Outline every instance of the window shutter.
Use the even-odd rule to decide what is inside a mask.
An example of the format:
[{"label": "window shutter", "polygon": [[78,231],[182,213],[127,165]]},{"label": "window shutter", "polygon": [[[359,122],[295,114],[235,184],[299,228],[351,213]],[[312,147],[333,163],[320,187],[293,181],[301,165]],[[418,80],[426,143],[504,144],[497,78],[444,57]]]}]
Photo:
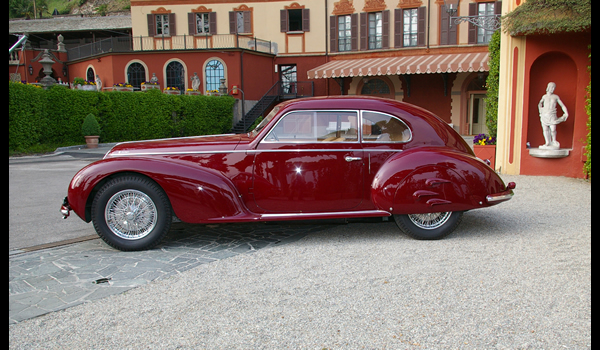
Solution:
[{"label": "window shutter", "polygon": [[236,22],[235,13],[234,11],[230,11],[229,14],[229,22],[230,34],[236,34]]},{"label": "window shutter", "polygon": [[196,20],[195,22],[196,14],[194,13],[188,13],[188,31],[189,35],[195,35],[196,33]]},{"label": "window shutter", "polygon": [[280,32],[287,32],[288,30],[288,23],[287,25],[288,19],[288,10],[286,9],[282,10],[280,10]]},{"label": "window shutter", "polygon": [[417,9],[418,22],[417,23],[417,46],[425,46],[426,30],[426,15],[427,7],[423,6]]},{"label": "window shutter", "polygon": [[351,15],[351,51],[358,51],[358,30],[359,30],[358,26],[359,24],[358,15],[359,14],[355,13]]},{"label": "window shutter", "polygon": [[174,13],[170,13],[168,14],[169,22],[169,35],[172,36],[176,36],[176,26],[175,15]]},{"label": "window shutter", "polygon": [[155,36],[156,32],[155,27],[155,17],[153,14],[149,14],[147,15],[148,27],[148,36],[152,37]]},{"label": "window shutter", "polygon": [[382,14],[382,48],[385,49],[389,48],[389,23],[390,11],[388,10],[384,10]]},{"label": "window shutter", "polygon": [[394,47],[397,48],[401,48],[403,45],[403,10],[401,9],[395,9],[394,12]]},{"label": "window shutter", "polygon": [[367,12],[363,12],[361,13],[360,14],[360,50],[367,50],[368,48],[368,14]]},{"label": "window shutter", "polygon": [[[468,23],[468,44],[476,44],[477,38],[477,31],[476,26],[471,23]],[[477,3],[469,3],[469,16],[476,16],[477,14]]]},{"label": "window shutter", "polygon": [[302,24],[302,30],[305,32],[309,32],[310,30],[310,10],[308,9],[303,9],[302,14],[302,19],[303,23]]},{"label": "window shutter", "polygon": [[337,48],[338,43],[337,36],[338,36],[337,23],[337,16],[330,16],[330,52],[337,52],[338,50],[338,46]]},{"label": "window shutter", "polygon": [[440,45],[457,45],[457,31],[458,25],[454,24],[450,16],[446,11],[446,8],[443,4],[440,9],[441,12],[440,25],[441,30]]},{"label": "window shutter", "polygon": [[251,18],[251,12],[249,11],[245,11],[243,12],[244,28],[244,33],[252,33]]},{"label": "window shutter", "polygon": [[217,24],[216,26],[217,13],[215,12],[210,12],[209,15],[209,33],[214,35],[217,34]]}]

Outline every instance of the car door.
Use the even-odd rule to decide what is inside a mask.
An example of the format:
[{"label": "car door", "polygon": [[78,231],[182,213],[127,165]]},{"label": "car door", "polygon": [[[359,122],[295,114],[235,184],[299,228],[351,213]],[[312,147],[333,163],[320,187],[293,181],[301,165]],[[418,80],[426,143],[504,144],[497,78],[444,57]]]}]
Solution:
[{"label": "car door", "polygon": [[362,149],[358,135],[358,111],[293,111],[282,117],[279,121],[259,144],[256,149],[253,170],[253,193],[255,204],[266,212],[291,213],[310,213],[348,211],[362,203],[364,187],[364,162]]}]

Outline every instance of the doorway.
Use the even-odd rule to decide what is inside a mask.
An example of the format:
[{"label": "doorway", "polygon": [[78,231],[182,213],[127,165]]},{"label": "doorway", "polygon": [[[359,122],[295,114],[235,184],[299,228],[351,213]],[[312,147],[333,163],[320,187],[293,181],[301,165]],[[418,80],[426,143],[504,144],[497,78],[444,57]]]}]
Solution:
[{"label": "doorway", "polygon": [[486,110],[485,106],[486,104],[485,100],[486,94],[470,94],[469,105],[468,123],[470,127],[469,132],[470,135],[487,134],[488,130],[486,124]]}]

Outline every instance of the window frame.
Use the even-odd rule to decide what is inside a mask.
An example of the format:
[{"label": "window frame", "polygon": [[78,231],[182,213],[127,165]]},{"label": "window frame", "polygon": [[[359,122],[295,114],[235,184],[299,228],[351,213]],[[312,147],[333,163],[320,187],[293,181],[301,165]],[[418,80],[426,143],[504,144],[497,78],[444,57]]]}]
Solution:
[{"label": "window frame", "polygon": [[[310,10],[304,8],[304,6],[299,7],[287,8],[280,10],[280,32],[285,33],[302,33],[310,31]],[[299,23],[299,28],[290,28],[292,21],[289,19],[293,17],[290,15],[290,11],[296,11],[294,17],[295,18],[294,23]],[[298,22],[297,17],[300,17]]]},{"label": "window frame", "polygon": [[[407,143],[412,141],[413,132],[409,125],[400,118],[394,115],[387,113],[377,111],[367,110],[361,110],[360,123],[360,139],[363,144],[373,144],[377,143],[378,144],[389,143],[400,144]],[[407,131],[408,129],[409,136],[407,140],[396,141],[392,140],[365,140],[364,135],[364,129],[365,113],[377,114],[389,117],[398,121],[404,126]]]},{"label": "window frame", "polygon": [[[409,125],[399,117],[388,113],[370,110],[342,109],[315,109],[313,110],[296,110],[290,111],[284,114],[260,141],[259,143],[274,144],[373,144],[403,144],[412,141],[413,137],[413,132]],[[324,135],[318,135],[316,128],[318,113],[335,114],[335,113],[344,114],[353,113],[356,118],[356,139],[343,140],[329,139],[319,140],[319,137]],[[373,140],[365,139],[365,120],[371,120],[364,117],[365,113],[377,114],[398,121],[408,132],[408,138],[399,141],[389,140]],[[305,114],[312,113],[313,120],[311,134],[314,139],[309,140],[305,139],[295,139],[286,138],[281,140],[277,137],[272,137],[271,134],[279,127],[281,123],[285,123],[285,119],[289,116],[298,113]],[[335,129],[329,129],[330,125],[324,130],[331,130],[337,132],[343,131],[342,127],[344,122],[339,118],[344,116],[338,116]],[[346,129],[351,130],[352,128]]]},{"label": "window frame", "polygon": [[[155,35],[158,36],[170,36],[170,27],[169,14],[155,14],[154,17],[154,21]],[[159,18],[160,20],[161,25],[159,27]],[[161,32],[158,31],[160,30]]]},{"label": "window frame", "polygon": [[[496,12],[495,5],[496,7],[496,2],[482,2],[477,4],[477,16],[493,16]],[[489,43],[494,32],[493,30],[488,30],[481,27],[476,27],[476,43],[479,44],[489,44]]]},{"label": "window frame", "polygon": [[[227,70],[226,69],[226,63],[221,60],[215,57],[211,57],[205,61],[203,66],[204,84],[204,90],[207,91],[219,90],[220,84],[220,79],[226,79]],[[218,62],[221,68],[219,69],[222,73],[222,76],[212,75],[208,74],[209,65],[214,61]],[[214,83],[209,80],[218,76],[218,80],[216,89],[209,89],[209,84],[214,85]],[[212,70],[217,71],[217,68]]]}]

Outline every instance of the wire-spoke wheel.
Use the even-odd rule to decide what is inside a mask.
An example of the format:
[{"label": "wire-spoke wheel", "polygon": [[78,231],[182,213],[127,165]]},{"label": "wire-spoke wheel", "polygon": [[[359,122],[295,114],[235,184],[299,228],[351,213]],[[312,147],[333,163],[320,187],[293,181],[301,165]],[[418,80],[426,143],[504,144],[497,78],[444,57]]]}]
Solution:
[{"label": "wire-spoke wheel", "polygon": [[112,179],[102,186],[95,196],[92,205],[92,219],[95,228],[100,237],[108,244],[118,249],[126,251],[148,249],[157,244],[169,231],[172,219],[171,207],[167,197],[160,187],[151,180],[140,176],[123,176]]},{"label": "wire-spoke wheel", "polygon": [[129,240],[141,239],[151,233],[156,224],[158,215],[156,207],[150,197],[141,191],[135,190],[124,190],[117,193],[110,198],[105,208],[105,220],[110,230],[116,235],[121,238]]},{"label": "wire-spoke wheel", "polygon": [[424,240],[434,240],[443,238],[452,232],[458,225],[462,218],[463,212],[437,212],[435,213],[414,214],[394,215],[394,218],[399,228],[408,235],[414,238]]}]

